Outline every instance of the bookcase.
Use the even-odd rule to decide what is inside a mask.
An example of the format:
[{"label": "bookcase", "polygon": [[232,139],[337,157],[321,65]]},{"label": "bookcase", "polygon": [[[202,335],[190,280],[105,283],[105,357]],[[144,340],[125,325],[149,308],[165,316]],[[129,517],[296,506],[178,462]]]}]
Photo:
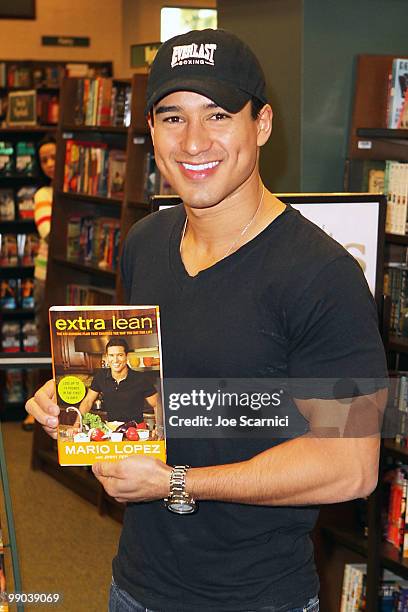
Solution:
[{"label": "bookcase", "polygon": [[[40,169],[37,154],[38,144],[45,135],[55,134],[58,117],[61,82],[65,74],[78,71],[85,74],[110,76],[112,72],[112,62],[90,62],[0,60],[0,251],[1,255],[0,270],[0,352],[10,352],[15,356],[21,352],[22,361],[29,354],[38,353],[38,337],[35,330],[34,319],[33,283],[34,267],[32,260],[35,256],[37,230],[33,218],[32,201],[35,191],[47,181]],[[26,370],[19,368],[0,371],[0,419],[21,419],[25,413],[24,408],[25,394],[28,383]],[[9,92],[34,90],[37,97],[36,126],[7,126],[7,109]],[[28,245],[26,251],[19,249],[24,244]]]},{"label": "bookcase", "polygon": [[[323,571],[322,582],[326,608],[330,610],[340,609],[341,588],[345,563],[367,562],[366,609],[375,612],[379,609],[379,592],[383,570],[389,570],[404,579],[408,580],[408,558],[403,558],[397,548],[383,539],[385,490],[383,475],[392,459],[408,465],[408,450],[401,447],[390,439],[383,439],[381,449],[379,485],[366,502],[341,504],[325,509],[321,518],[321,537],[319,551],[323,560]],[[353,112],[350,127],[348,154],[345,165],[344,186],[346,191],[367,191],[367,172],[386,160],[408,162],[408,129],[387,129],[387,110],[389,87],[389,78],[394,57],[405,58],[401,55],[362,55],[357,58]],[[401,369],[407,369],[408,347],[408,338],[389,332],[391,309],[390,299],[386,297],[383,306],[381,325],[391,376]],[[385,233],[384,261],[407,261],[408,236]],[[368,528],[368,535],[364,534],[363,521]],[[362,511],[366,516],[361,522]]]},{"label": "bookcase", "polygon": [[[69,78],[64,80],[61,91],[61,109],[57,135],[57,153],[52,222],[50,238],[44,313],[52,305],[72,304],[69,288],[75,286],[87,288],[103,303],[123,303],[124,298],[117,268],[117,263],[124,239],[131,226],[150,211],[146,190],[146,160],[150,157],[152,146],[144,113],[144,104],[147,75],[138,73],[130,80],[112,79],[109,87],[130,91],[130,125],[109,125],[109,120],[104,121],[105,125],[84,125],[78,112],[78,100],[83,98],[81,78]],[[97,506],[101,512],[105,511],[120,519],[123,511],[122,507],[106,495],[88,468],[69,467],[59,468],[55,443],[37,426],[34,432],[32,462],[33,467],[44,470]],[[119,190],[109,189],[110,179],[101,175],[112,174],[110,165],[112,151],[115,164],[118,158],[127,158],[123,184]],[[110,243],[110,256],[106,259],[97,247],[103,240]],[[45,333],[46,325],[44,320],[43,349],[49,351],[49,339]],[[94,176],[94,170],[103,157],[103,169]],[[72,161],[73,146],[75,151],[74,158],[78,155],[83,158]],[[78,236],[78,218],[82,233]],[[95,244],[89,246],[89,235]],[[108,230],[105,236],[103,227],[104,223]],[[89,117],[89,123],[96,123]]]}]

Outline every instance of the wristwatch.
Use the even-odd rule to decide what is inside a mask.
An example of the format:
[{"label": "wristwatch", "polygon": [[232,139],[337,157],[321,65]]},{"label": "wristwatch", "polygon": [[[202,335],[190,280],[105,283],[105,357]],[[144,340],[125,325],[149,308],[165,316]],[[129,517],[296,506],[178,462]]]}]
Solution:
[{"label": "wristwatch", "polygon": [[164,501],[167,509],[172,512],[179,514],[189,514],[194,513],[197,509],[197,504],[191,495],[186,492],[185,487],[185,477],[190,466],[186,465],[179,465],[173,467],[170,478],[170,490],[169,495]]}]

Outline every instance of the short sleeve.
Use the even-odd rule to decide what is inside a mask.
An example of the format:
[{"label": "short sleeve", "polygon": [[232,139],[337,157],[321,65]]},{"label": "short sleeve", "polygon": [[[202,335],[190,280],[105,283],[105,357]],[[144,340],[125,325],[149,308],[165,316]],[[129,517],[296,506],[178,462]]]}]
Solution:
[{"label": "short sleeve", "polygon": [[103,372],[102,370],[98,370],[94,376],[90,386],[90,389],[94,391],[99,393],[102,392],[102,387],[101,385]]},{"label": "short sleeve", "polygon": [[364,379],[366,386],[362,393],[374,392],[378,388],[384,387],[384,380],[388,376],[384,349],[379,332],[376,304],[371,294],[360,266],[350,255],[346,254],[325,265],[321,271],[307,285],[300,298],[287,308],[287,324],[289,341],[288,354],[288,370],[290,379]]}]

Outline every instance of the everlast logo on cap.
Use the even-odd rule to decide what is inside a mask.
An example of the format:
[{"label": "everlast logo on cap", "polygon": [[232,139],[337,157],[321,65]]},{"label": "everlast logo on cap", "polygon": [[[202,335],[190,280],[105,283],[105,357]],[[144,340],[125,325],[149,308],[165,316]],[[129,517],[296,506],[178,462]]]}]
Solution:
[{"label": "everlast logo on cap", "polygon": [[199,45],[192,43],[193,44],[173,47],[173,51],[171,65],[172,68],[179,65],[194,64],[206,64],[214,66],[214,53],[217,47],[217,44],[203,44]]}]

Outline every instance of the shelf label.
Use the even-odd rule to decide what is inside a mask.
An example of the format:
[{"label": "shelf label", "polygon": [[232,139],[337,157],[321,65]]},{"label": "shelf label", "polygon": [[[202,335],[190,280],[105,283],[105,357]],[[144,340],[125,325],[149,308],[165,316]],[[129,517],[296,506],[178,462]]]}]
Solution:
[{"label": "shelf label", "polygon": [[358,143],[358,149],[371,149],[372,147],[372,141],[363,140],[359,140]]},{"label": "shelf label", "polygon": [[63,132],[62,137],[64,139],[72,139],[73,137],[73,133],[71,132]]},{"label": "shelf label", "polygon": [[133,138],[133,144],[144,144],[146,139],[144,139],[146,138],[141,136],[137,136]]}]

